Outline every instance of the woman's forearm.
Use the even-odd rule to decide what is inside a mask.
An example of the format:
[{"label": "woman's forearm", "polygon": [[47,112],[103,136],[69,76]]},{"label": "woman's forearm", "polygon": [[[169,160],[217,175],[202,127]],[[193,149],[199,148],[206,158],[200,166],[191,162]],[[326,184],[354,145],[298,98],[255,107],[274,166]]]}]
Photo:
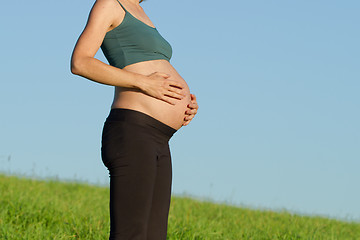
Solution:
[{"label": "woman's forearm", "polygon": [[102,84],[127,88],[132,88],[137,89],[146,94],[153,97],[166,102],[175,106],[177,100],[184,98],[184,86],[175,80],[169,80],[169,75],[164,73],[156,72],[149,75],[144,75],[120,69],[107,64],[93,57],[84,57],[86,56],[79,57],[73,56],[71,60],[71,71],[72,73]]},{"label": "woman's forearm", "polygon": [[71,71],[73,74],[81,76],[93,81],[103,84],[107,85],[123,87],[130,88],[135,88],[140,89],[140,85],[143,80],[145,76],[140,74],[135,73],[120,69],[109,65],[95,58],[91,57],[84,57],[80,59],[71,59]]}]

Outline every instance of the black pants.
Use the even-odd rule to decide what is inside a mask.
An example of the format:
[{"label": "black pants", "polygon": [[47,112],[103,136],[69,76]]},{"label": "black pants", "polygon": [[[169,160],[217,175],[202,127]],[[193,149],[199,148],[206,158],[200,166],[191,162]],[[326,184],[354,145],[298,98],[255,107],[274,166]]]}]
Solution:
[{"label": "black pants", "polygon": [[102,146],[101,150],[103,163],[108,168],[110,177],[110,239],[123,240],[161,240],[166,239],[169,207],[170,203],[171,191],[172,171],[170,150],[168,144],[169,140],[176,130],[161,122],[143,113],[134,110],[124,109],[112,109],[108,117],[105,122],[102,135]]}]

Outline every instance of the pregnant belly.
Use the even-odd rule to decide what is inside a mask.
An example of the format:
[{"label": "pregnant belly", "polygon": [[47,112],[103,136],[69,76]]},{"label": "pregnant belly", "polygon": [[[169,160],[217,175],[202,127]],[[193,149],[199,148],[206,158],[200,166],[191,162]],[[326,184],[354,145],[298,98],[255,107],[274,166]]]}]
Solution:
[{"label": "pregnant belly", "polygon": [[183,92],[187,95],[181,100],[176,100],[176,104],[172,105],[161,100],[154,98],[143,93],[138,90],[116,87],[115,92],[114,101],[111,108],[124,108],[136,110],[144,113],[173,128],[179,130],[184,122],[185,112],[187,110],[187,106],[190,102],[190,92],[188,86],[185,81],[177,72],[167,60],[155,60],[151,61],[142,62],[130,65],[124,68],[125,70],[145,75],[148,75],[154,72],[162,72],[170,75],[169,79],[182,83],[185,87]]}]

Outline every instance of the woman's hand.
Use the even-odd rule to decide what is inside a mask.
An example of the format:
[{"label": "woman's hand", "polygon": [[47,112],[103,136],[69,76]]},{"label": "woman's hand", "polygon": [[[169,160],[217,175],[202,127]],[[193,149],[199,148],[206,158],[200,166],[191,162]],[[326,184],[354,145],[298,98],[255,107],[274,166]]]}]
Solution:
[{"label": "woman's hand", "polygon": [[141,83],[139,88],[146,94],[153,97],[166,102],[170,104],[175,105],[177,100],[182,100],[185,96],[184,89],[183,91],[184,86],[176,81],[168,79],[170,75],[163,73],[155,72],[146,76],[147,78]]},{"label": "woman's hand", "polygon": [[188,108],[185,113],[186,115],[184,119],[185,123],[184,121],[183,126],[185,126],[189,124],[190,122],[194,117],[197,113],[199,107],[196,100],[196,96],[194,94],[190,94],[191,98],[191,100],[189,104],[188,103]]}]

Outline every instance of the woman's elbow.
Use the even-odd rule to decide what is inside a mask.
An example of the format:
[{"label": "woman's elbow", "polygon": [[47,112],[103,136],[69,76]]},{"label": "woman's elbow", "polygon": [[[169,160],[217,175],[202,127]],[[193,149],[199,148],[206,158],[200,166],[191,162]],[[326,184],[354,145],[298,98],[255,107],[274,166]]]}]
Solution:
[{"label": "woman's elbow", "polygon": [[79,75],[81,74],[82,64],[82,63],[81,59],[76,58],[72,58],[71,61],[71,68],[70,66],[71,72],[72,74]]}]

